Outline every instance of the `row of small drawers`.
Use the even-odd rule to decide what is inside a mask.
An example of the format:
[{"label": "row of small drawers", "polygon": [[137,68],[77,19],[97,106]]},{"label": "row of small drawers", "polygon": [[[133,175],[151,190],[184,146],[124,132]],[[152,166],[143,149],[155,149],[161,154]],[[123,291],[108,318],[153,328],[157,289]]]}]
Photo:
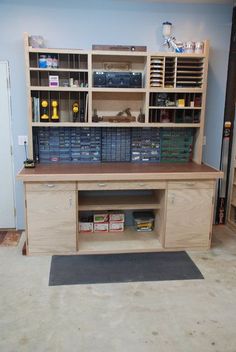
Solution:
[{"label": "row of small drawers", "polygon": [[66,191],[79,190],[83,191],[104,190],[127,190],[162,189],[205,189],[214,188],[215,184],[215,180],[192,180],[186,181],[179,180],[181,181],[120,181],[112,182],[114,181],[94,182],[95,181],[87,182],[27,182],[25,184],[27,192],[54,191]]}]

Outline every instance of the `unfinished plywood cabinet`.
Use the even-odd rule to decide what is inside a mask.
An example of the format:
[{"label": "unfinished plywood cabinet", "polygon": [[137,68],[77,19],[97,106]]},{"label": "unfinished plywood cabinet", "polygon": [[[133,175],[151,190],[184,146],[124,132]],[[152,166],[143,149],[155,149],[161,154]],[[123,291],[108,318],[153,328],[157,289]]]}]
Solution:
[{"label": "unfinished plywood cabinet", "polygon": [[210,245],[212,223],[213,201],[213,195],[214,189],[210,188],[208,189],[201,187],[201,182],[198,182],[198,188],[191,187],[185,188],[178,188],[178,184],[176,181],[176,189],[168,189],[167,194],[166,224],[165,243],[165,248],[180,248],[187,247],[185,248],[209,247]]},{"label": "unfinished plywood cabinet", "polygon": [[[222,177],[222,173],[209,167],[192,163],[187,165],[146,165],[145,169],[140,165],[121,164],[83,165],[62,165],[58,166],[48,165],[38,165],[35,170],[23,169],[17,178],[24,179],[27,205],[26,213],[27,225],[27,244],[29,254],[64,254],[68,253],[83,254],[166,251],[171,250],[200,249],[208,249],[211,241],[212,217],[214,205],[213,200],[215,189],[215,178]],[[137,232],[131,224],[126,223],[124,232],[92,233],[79,233],[77,227],[78,220],[85,212],[126,211],[152,210],[155,216],[155,225],[152,232]]]},{"label": "unfinished plywood cabinet", "polygon": [[76,231],[77,227],[76,214],[76,198],[75,183],[38,183],[34,184],[26,184],[26,209],[27,229],[28,249],[31,254],[47,253],[71,253],[76,252]]}]

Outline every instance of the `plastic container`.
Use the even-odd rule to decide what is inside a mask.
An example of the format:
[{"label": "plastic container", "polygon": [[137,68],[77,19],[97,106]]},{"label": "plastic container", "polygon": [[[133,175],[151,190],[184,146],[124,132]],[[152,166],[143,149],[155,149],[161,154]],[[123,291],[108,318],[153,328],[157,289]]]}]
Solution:
[{"label": "plastic container", "polygon": [[51,56],[49,55],[48,54],[47,61],[47,68],[52,68],[52,63],[53,61]]},{"label": "plastic container", "polygon": [[141,232],[148,232],[153,231],[155,218],[154,213],[149,211],[145,212],[134,212],[133,214],[134,224],[136,231]]},{"label": "plastic container", "polygon": [[47,68],[47,60],[46,55],[40,55],[39,60],[39,68]]},{"label": "plastic container", "polygon": [[41,48],[45,47],[45,45],[43,37],[38,35],[32,35],[31,37],[30,35],[29,42],[30,46],[32,46],[32,48]]},{"label": "plastic container", "polygon": [[195,45],[196,44],[192,41],[187,41],[189,42],[185,42],[184,48],[184,52],[187,53],[194,53]]},{"label": "plastic container", "polygon": [[196,42],[195,45],[195,53],[198,54],[203,54],[204,52],[204,42],[198,41],[200,42]]}]

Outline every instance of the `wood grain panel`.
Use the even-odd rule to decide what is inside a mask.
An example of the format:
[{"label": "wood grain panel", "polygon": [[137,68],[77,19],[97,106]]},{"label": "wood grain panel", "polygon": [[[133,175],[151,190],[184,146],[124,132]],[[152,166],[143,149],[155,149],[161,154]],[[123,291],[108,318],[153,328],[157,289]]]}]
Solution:
[{"label": "wood grain panel", "polygon": [[209,240],[212,224],[213,193],[213,189],[188,189],[184,190],[168,190],[167,199],[166,233],[165,238],[165,248],[177,247],[176,248],[180,247],[185,248],[209,246]]},{"label": "wood grain panel", "polygon": [[76,251],[76,191],[59,191],[57,192],[26,192],[27,210],[27,219],[28,229],[27,227],[29,253],[50,253],[52,254]]},{"label": "wood grain panel", "polygon": [[208,179],[212,180],[223,177],[223,172],[217,170],[205,165],[199,165],[189,162],[191,163],[178,164],[168,163],[164,164],[160,163],[149,164],[121,163],[82,164],[78,165],[74,164],[47,165],[41,164],[37,165],[35,169],[25,169],[23,168],[17,176],[17,179],[20,179],[26,182],[29,181],[42,181],[46,182],[57,181],[93,181],[97,182],[118,181],[130,181],[145,182],[148,180],[156,181],[160,180],[164,181],[171,180],[204,180]]}]

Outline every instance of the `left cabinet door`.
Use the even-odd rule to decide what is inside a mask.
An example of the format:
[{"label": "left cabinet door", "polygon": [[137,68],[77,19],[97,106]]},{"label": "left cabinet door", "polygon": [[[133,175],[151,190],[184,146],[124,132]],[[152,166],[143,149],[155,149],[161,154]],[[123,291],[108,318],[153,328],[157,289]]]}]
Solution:
[{"label": "left cabinet door", "polygon": [[48,254],[54,254],[76,252],[76,231],[77,227],[76,206],[76,189],[72,190],[73,184],[69,183],[56,184],[49,184],[44,183],[40,184],[29,184],[26,188],[26,207],[27,233],[28,253],[31,254],[43,253]]}]

